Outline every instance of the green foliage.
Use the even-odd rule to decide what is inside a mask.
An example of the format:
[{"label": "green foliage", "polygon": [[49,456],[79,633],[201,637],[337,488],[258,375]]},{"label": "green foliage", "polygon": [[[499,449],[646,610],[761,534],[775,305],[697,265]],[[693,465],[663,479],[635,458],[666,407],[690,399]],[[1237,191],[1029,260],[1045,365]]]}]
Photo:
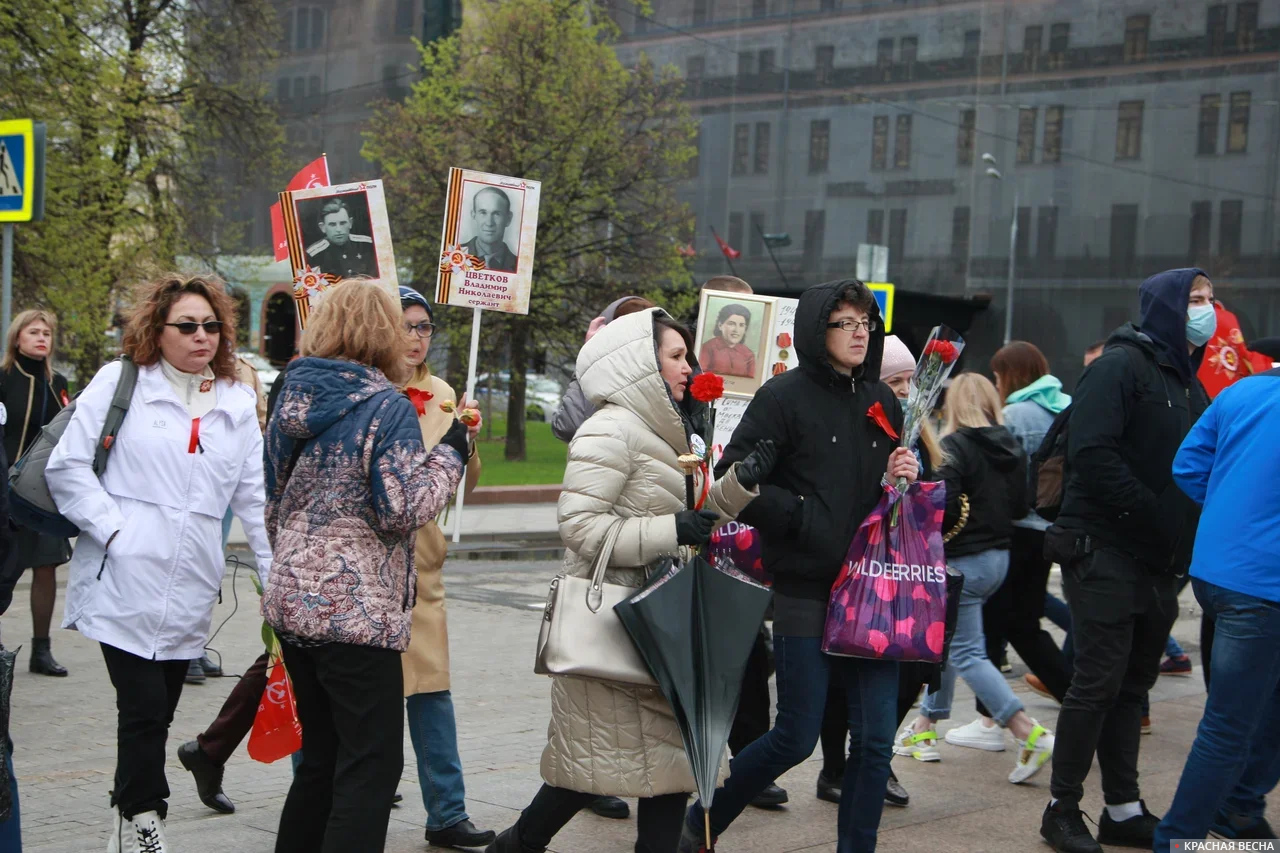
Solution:
[{"label": "green foliage", "polygon": [[236,225],[225,218],[228,202],[242,185],[268,180],[278,174],[282,135],[259,75],[278,37],[277,17],[269,0],[131,0],[7,0],[0,4],[0,117],[29,117],[48,124],[46,219],[15,228],[15,310],[42,304],[59,314],[61,355],[75,365],[82,385],[108,354],[107,336],[123,289],[155,269],[173,267],[177,254],[211,255],[235,238]]},{"label": "green foliage", "polygon": [[[448,171],[452,165],[542,181],[531,309],[527,318],[488,312],[485,317],[483,353],[508,354],[512,378],[505,457],[514,460],[525,459],[525,376],[533,352],[544,351],[557,361],[572,361],[589,322],[608,302],[627,293],[646,294],[678,315],[690,311],[697,296],[676,246],[689,240],[693,220],[675,192],[693,154],[696,127],[679,97],[681,82],[673,69],[659,69],[644,58],[633,68],[622,67],[612,47],[618,33],[596,0],[488,0],[479,4],[456,35],[421,47],[421,78],[406,101],[380,107],[366,135],[365,156],[381,165],[389,193],[398,257],[410,259],[414,281],[429,291],[435,282]],[[437,319],[455,347],[466,348],[470,311],[439,310]]]},{"label": "green foliage", "polygon": [[505,417],[496,414],[493,425],[494,438],[486,439],[487,427],[482,429],[477,449],[483,463],[478,486],[537,485],[562,484],[567,460],[567,445],[554,437],[549,422],[527,422],[527,455],[524,461],[508,461],[502,453],[507,423]]}]

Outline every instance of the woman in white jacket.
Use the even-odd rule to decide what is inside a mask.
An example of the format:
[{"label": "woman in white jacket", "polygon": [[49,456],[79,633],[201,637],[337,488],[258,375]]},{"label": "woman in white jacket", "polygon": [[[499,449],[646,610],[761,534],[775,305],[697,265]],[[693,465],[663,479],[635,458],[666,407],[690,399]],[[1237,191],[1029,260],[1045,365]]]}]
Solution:
[{"label": "woman in white jacket", "polygon": [[264,580],[272,558],[265,531],[262,446],[252,390],[237,382],[232,348],[225,343],[235,340],[235,308],[219,280],[171,275],[141,286],[124,334],[123,351],[139,368],[129,408],[100,479],[91,469],[95,450],[121,371],[121,362],[112,362],[100,370],[77,400],[75,413],[48,462],[46,479],[60,511],[81,529],[71,563],[63,625],[99,642],[117,696],[118,752],[112,800],[115,827],[108,850],[165,853],[164,827],[169,791],[164,772],[165,743],[190,660],[202,655],[225,569],[221,541],[221,521],[229,506],[241,519]]}]

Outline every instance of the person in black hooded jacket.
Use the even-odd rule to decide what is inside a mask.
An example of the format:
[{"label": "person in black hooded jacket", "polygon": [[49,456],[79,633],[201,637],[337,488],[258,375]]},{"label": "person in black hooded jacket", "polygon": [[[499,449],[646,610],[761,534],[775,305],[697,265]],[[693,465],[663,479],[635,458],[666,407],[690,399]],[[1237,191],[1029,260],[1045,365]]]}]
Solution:
[{"label": "person in black hooded jacket", "polygon": [[[1087,368],[1078,385],[1070,415],[1063,501],[1056,524],[1046,532],[1046,556],[1061,563],[1075,641],[1074,673],[1059,716],[1049,803],[1042,820],[1041,835],[1060,853],[1102,853],[1098,842],[1150,848],[1157,821],[1140,798],[1137,766],[1143,698],[1157,680],[1166,638],[1177,614],[1176,576],[1187,571],[1198,522],[1199,509],[1172,481],[1172,461],[1182,441],[1209,402],[1196,376],[1205,345],[1215,330],[1212,283],[1200,269],[1170,270],[1147,279],[1140,287],[1141,323],[1124,325],[1110,336],[1103,354]],[[1085,825],[1078,805],[1096,751],[1101,769],[1105,808],[1096,842]]]},{"label": "person in black hooded jacket", "polygon": [[[879,309],[872,294],[860,281],[844,280],[813,286],[799,296],[794,335],[801,368],[774,377],[755,394],[717,468],[718,477],[765,439],[774,441],[779,461],[759,485],[760,494],[738,517],[761,531],[764,566],[774,577],[774,625],[779,701],[774,728],[734,757],[724,789],[718,791],[711,812],[711,834],[720,835],[762,789],[811,755],[819,738],[829,682],[838,678],[846,687],[854,748],[846,768],[839,811],[838,853],[873,852],[889,774],[897,696],[897,662],[826,656],[821,649],[828,597],[857,528],[882,496],[882,478],[916,480],[919,465],[912,452],[899,446],[871,415],[881,411],[897,435],[902,429],[902,410],[890,387],[878,381],[884,337]],[[688,815],[679,846],[680,853],[693,853],[703,846],[703,810],[696,802]]]}]

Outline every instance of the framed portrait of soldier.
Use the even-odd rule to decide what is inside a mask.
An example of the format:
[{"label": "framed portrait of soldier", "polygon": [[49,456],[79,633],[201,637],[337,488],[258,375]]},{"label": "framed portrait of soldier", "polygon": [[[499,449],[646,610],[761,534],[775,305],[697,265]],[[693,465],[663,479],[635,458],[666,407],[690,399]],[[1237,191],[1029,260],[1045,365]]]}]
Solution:
[{"label": "framed portrait of soldier", "polygon": [[746,294],[704,290],[701,297],[698,327],[695,337],[698,361],[703,370],[715,373],[724,378],[726,394],[751,397],[766,380],[768,372],[768,344],[772,328],[775,299]]},{"label": "framed portrait of soldier", "polygon": [[522,314],[528,314],[531,289],[540,188],[540,181],[453,168],[450,172],[442,237],[436,301],[445,304]]},{"label": "framed portrait of soldier", "polygon": [[326,291],[346,280],[359,278],[373,281],[385,287],[398,299],[398,279],[382,184],[379,180],[362,183],[310,188],[279,194],[294,281],[293,292],[303,327],[310,311],[318,305]]}]

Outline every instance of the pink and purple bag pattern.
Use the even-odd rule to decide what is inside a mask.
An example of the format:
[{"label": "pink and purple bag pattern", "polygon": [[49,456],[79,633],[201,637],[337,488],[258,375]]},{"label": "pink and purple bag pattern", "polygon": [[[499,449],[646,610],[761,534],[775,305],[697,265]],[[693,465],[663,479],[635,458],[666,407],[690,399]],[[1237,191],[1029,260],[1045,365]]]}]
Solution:
[{"label": "pink and purple bag pattern", "polygon": [[[833,655],[904,661],[940,662],[943,650],[946,608],[946,574],[942,530],[945,502],[945,485],[940,482],[912,483],[903,496],[891,485],[858,530],[841,571],[831,590],[822,649]],[[901,500],[896,526],[890,524],[892,507]]]},{"label": "pink and purple bag pattern", "polygon": [[733,569],[765,586],[772,586],[772,577],[763,567],[761,540],[759,532],[754,528],[736,521],[732,521],[713,532],[708,551],[709,563],[723,569]]}]

